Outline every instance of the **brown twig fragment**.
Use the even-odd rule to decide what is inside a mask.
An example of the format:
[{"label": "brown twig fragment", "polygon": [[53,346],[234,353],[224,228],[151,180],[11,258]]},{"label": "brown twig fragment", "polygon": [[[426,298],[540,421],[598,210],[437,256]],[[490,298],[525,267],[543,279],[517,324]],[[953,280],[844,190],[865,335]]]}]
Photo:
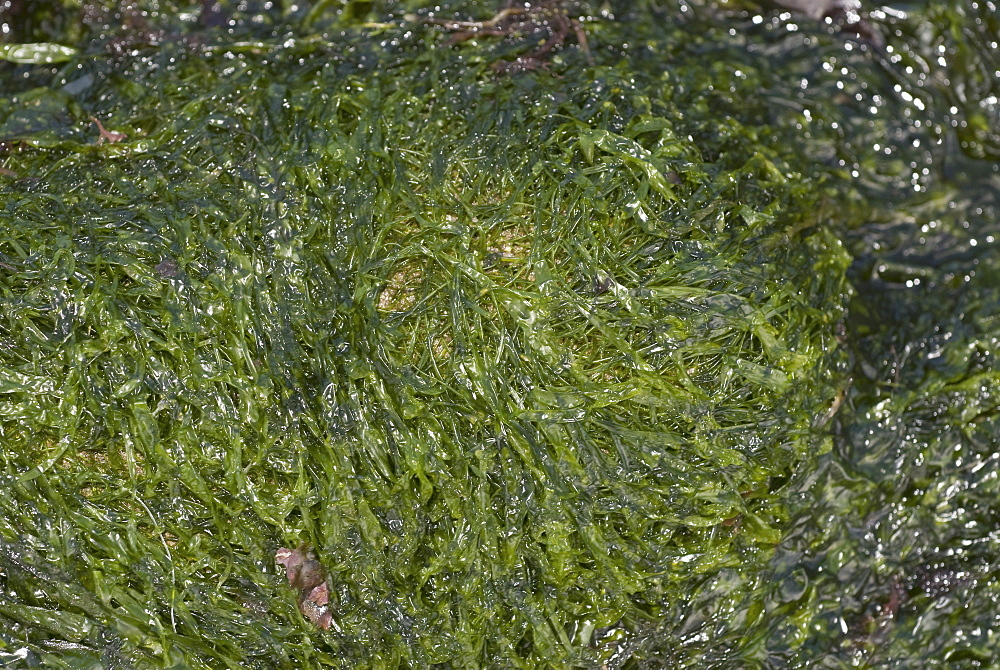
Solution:
[{"label": "brown twig fragment", "polygon": [[97,125],[100,133],[97,143],[100,146],[105,140],[112,144],[120,141],[126,138],[127,134],[112,131],[110,132],[105,129],[100,120],[95,117],[90,117],[93,122]]},{"label": "brown twig fragment", "polygon": [[447,20],[431,18],[425,19],[426,23],[440,25],[455,33],[447,41],[451,46],[479,36],[495,36],[504,37],[532,35],[544,30],[548,32],[549,38],[540,46],[531,52],[512,61],[499,61],[492,66],[495,71],[510,74],[539,69],[546,69],[548,65],[546,59],[554,49],[563,45],[570,35],[574,35],[589,64],[594,65],[585,31],[579,21],[570,17],[566,9],[564,0],[542,0],[538,2],[521,4],[511,1],[492,18],[483,22]]}]

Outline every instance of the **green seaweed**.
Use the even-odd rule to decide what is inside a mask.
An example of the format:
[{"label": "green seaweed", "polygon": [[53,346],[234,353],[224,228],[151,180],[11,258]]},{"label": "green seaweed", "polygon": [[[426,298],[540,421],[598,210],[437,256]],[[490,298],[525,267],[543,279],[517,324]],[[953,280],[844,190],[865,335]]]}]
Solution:
[{"label": "green seaweed", "polygon": [[[981,445],[992,435],[991,358],[968,358],[991,329],[989,275],[950,287],[964,335],[945,340],[931,365],[949,364],[888,401],[857,377],[897,342],[935,336],[880,323],[881,313],[911,321],[892,287],[866,284],[864,268],[889,264],[929,292],[949,270],[867,258],[873,236],[887,235],[895,214],[878,203],[890,193],[916,210],[939,211],[947,180],[916,175],[941,127],[915,125],[913,96],[889,98],[895,70],[818,24],[804,36],[777,21],[735,37],[742,10],[663,3],[568,7],[586,31],[594,64],[578,43],[566,43],[535,71],[503,75],[495,65],[536,48],[538,34],[450,42],[420,3],[319,2],[295,7],[163,5],[105,32],[98,3],[47,41],[75,37],[80,56],[63,63],[1,63],[0,136],[0,488],[0,651],[0,659],[56,667],[691,667],[742,667],[859,659],[919,652],[885,623],[938,595],[966,588],[989,600],[988,550],[937,569],[930,539],[911,559],[920,570],[884,569],[878,587],[857,567],[868,613],[838,598],[853,531],[821,520],[879,514],[890,457],[869,452],[881,468],[858,485],[832,475],[855,465],[847,446],[877,410],[902,421],[935,421]],[[322,632],[301,616],[274,551],[310,544],[329,574],[331,626]],[[908,473],[925,499],[970,468],[941,464]],[[960,164],[973,171],[989,142],[975,121]],[[437,14],[486,20],[494,9],[456,2]],[[863,75],[844,86],[829,59],[845,59]],[[969,487],[987,518],[990,480]],[[92,118],[126,137],[106,144]],[[950,569],[953,590],[924,587]],[[898,152],[887,160],[873,145],[884,136]],[[939,461],[946,437],[921,440]],[[984,645],[949,652],[984,659]],[[927,38],[900,19],[900,33]],[[788,59],[777,72],[768,49]]]}]

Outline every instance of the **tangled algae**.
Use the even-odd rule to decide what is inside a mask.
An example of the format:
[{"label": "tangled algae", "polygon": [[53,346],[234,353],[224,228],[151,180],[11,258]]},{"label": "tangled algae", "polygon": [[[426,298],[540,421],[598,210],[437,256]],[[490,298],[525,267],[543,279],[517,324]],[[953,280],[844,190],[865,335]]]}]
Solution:
[{"label": "tangled algae", "polygon": [[[132,27],[130,37],[89,35],[61,63],[5,64],[0,105],[0,491],[0,653],[6,662],[51,667],[188,667],[503,668],[622,667],[685,633],[674,626],[734,611],[782,532],[784,483],[800,459],[830,446],[820,430],[838,403],[837,335],[846,299],[847,254],[827,224],[828,194],[802,176],[795,147],[777,144],[766,103],[728,94],[733,70],[689,56],[681,72],[660,63],[693,36],[684,22],[636,4],[631,22],[580,14],[595,64],[570,42],[534,71],[505,76],[492,65],[538,45],[484,38],[449,47],[440,27],[390,14],[351,22],[318,30],[325,2],[283,31],[246,20],[235,32],[164,14],[164,29]],[[301,616],[274,557],[278,547],[310,545],[328,572],[330,629],[320,631]],[[644,12],[661,24],[642,50],[625,45]],[[735,615],[751,631],[762,612],[751,607]],[[102,143],[92,117],[123,138]]]}]

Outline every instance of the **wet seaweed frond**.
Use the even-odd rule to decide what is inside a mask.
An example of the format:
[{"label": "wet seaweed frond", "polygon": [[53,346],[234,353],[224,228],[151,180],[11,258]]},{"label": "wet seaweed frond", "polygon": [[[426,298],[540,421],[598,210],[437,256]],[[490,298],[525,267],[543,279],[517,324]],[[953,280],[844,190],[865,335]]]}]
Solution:
[{"label": "wet seaweed frond", "polygon": [[[0,489],[0,652],[55,666],[459,668],[525,668],[754,665],[767,645],[808,656],[808,636],[844,601],[820,598],[855,527],[832,539],[827,527],[868,502],[841,493],[863,485],[845,468],[839,488],[809,488],[835,470],[829,432],[869,406],[871,431],[892,431],[880,411],[929,425],[941,415],[966,422],[949,437],[981,445],[982,459],[957,463],[944,457],[944,438],[907,446],[942,451],[910,472],[913,515],[954,514],[967,497],[989,516],[994,371],[986,336],[928,334],[924,358],[878,359],[898,333],[880,327],[877,313],[844,335],[849,256],[838,227],[869,220],[868,195],[912,189],[909,177],[872,159],[875,142],[898,135],[908,163],[921,160],[904,108],[877,108],[870,89],[803,58],[781,66],[705,5],[610,2],[604,15],[581,3],[594,66],[579,67],[557,50],[577,39],[575,4],[510,5],[480,23],[402,21],[378,3],[326,3],[281,12],[246,3],[149,19],[143,30],[197,33],[198,39],[149,42],[109,56],[106,37],[45,53],[70,60],[2,65],[0,217]],[[910,583],[904,600],[873,540],[869,560],[888,573],[864,582],[859,630],[908,615],[937,592]],[[493,63],[516,54],[547,64],[524,76],[497,77]],[[902,253],[872,266],[876,289],[911,269]],[[995,321],[985,288],[962,303],[987,333]],[[96,146],[91,118],[113,121],[128,137]],[[844,348],[855,346],[874,382],[851,378]],[[967,531],[933,519],[925,525],[953,544]],[[960,493],[936,479],[942,471],[983,488]],[[300,580],[307,559],[323,567],[323,580]],[[922,402],[894,395],[901,385],[921,389]],[[839,109],[864,99],[861,122]],[[840,60],[844,46],[809,34]],[[456,48],[440,48],[442,30],[455,31]],[[212,27],[223,16],[241,38]],[[806,500],[828,513],[802,516]],[[469,2],[444,9],[468,17]],[[978,585],[954,578],[954,592]],[[313,31],[327,17],[337,30]],[[854,469],[876,468],[859,455]]]}]

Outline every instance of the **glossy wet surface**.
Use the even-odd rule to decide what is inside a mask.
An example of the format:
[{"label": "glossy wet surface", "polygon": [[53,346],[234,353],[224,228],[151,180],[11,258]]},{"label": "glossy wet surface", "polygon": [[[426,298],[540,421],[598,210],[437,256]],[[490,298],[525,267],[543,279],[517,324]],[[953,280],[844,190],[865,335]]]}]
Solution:
[{"label": "glossy wet surface", "polygon": [[[7,664],[63,666],[456,667],[991,667],[999,627],[997,341],[1000,332],[997,243],[1000,204],[997,9],[991,3],[904,4],[830,22],[749,3],[565,3],[552,29],[450,40],[437,18],[489,22],[497,7],[348,2],[341,11],[279,10],[252,3],[112,11],[95,4],[68,16],[51,2],[9,24],[20,41],[53,43],[7,52],[0,70],[0,288],[0,407],[4,490],[0,546],[0,653]],[[276,551],[308,541],[329,574],[318,614],[275,561]],[[524,56],[540,62],[528,72],[495,67]]]}]

